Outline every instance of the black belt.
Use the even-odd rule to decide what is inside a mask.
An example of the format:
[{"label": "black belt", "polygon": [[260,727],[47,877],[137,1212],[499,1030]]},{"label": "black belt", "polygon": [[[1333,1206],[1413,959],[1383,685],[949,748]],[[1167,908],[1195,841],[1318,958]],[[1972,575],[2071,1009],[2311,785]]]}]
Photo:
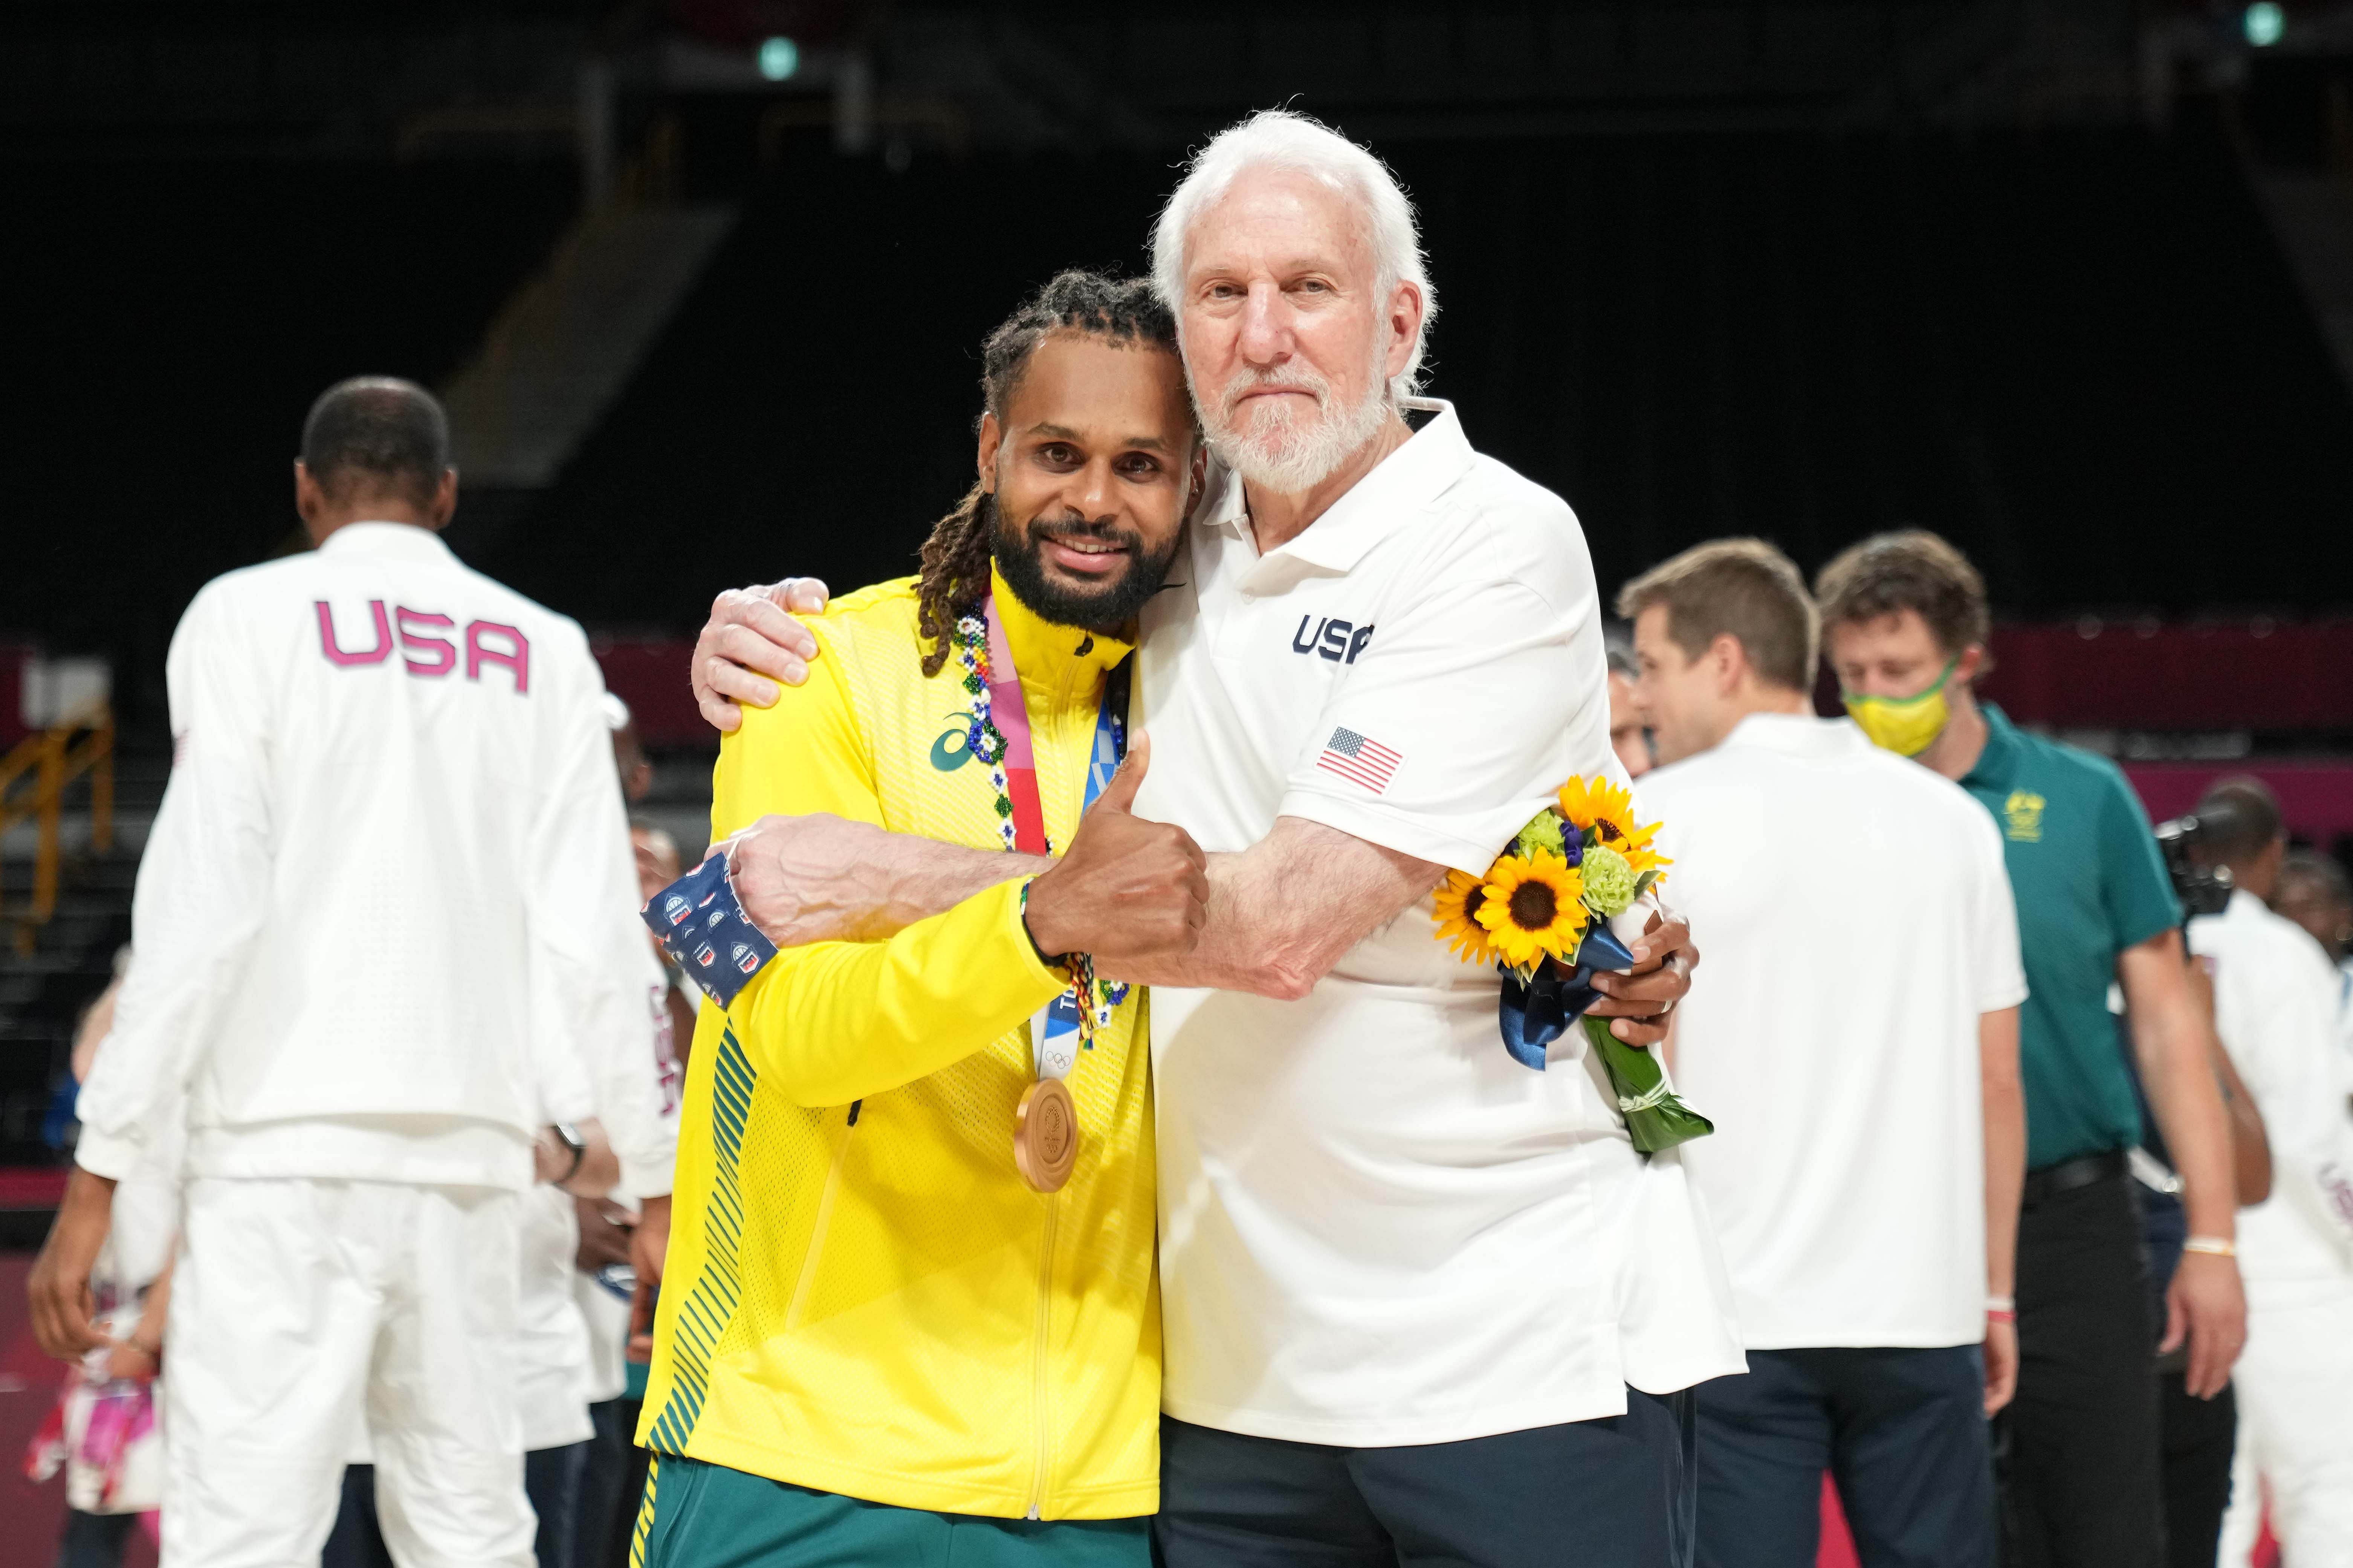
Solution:
[{"label": "black belt", "polygon": [[2111,1151],[2072,1159],[2026,1173],[2021,1196],[2021,1207],[2030,1209],[2063,1194],[2107,1181],[2125,1177],[2128,1172],[2127,1154],[2122,1151]]}]

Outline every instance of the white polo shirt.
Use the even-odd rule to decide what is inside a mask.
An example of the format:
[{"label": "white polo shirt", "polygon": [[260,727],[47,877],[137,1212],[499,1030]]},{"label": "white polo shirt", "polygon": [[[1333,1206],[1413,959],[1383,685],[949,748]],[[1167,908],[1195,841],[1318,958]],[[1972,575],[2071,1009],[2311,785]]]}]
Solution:
[{"label": "white polo shirt", "polygon": [[[1993,819],[1957,784],[1871,743],[1850,721],[1760,713],[1745,718],[1720,746],[1644,777],[1642,808],[1663,821],[1660,846],[1675,859],[1666,887],[1704,953],[1674,1025],[1679,1089],[1716,1123],[1716,1134],[1686,1146],[1686,1165],[1715,1219],[1748,1348],[1943,1347],[1982,1341],[1986,1292],[1979,1024],[1981,1014],[2018,1005],[2026,995],[2012,894]],[[1835,942],[1840,983],[1825,994],[1819,967]]]},{"label": "white polo shirt", "polygon": [[2274,1168],[2273,1190],[2264,1202],[2240,1210],[2237,1225],[2238,1258],[2254,1307],[2277,1304],[2312,1286],[2341,1287],[2353,1279],[2353,1213],[2340,1212],[2353,1174],[2353,1126],[2348,1126],[2347,1062],[2335,1042],[2336,979],[2324,950],[2301,927],[2272,911],[2253,894],[2239,889],[2221,915],[2194,918],[2188,930],[2190,949],[2212,963],[2217,1030],[2263,1121]]},{"label": "white polo shirt", "polygon": [[[1365,940],[1301,1001],[1155,986],[1152,1002],[1159,1152],[1166,1410],[1179,1419],[1244,1434],[1366,1447],[1447,1441],[1623,1413],[1626,1384],[1661,1394],[1744,1367],[1720,1264],[1676,1154],[1643,1162],[1582,1054],[1562,1047],[1545,1073],[1516,1065],[1497,1035],[1498,973],[1457,961],[1439,942],[1426,900]],[[1623,775],[1609,743],[1604,657],[1597,588],[1577,521],[1560,500],[1472,450],[1447,405],[1415,403],[1434,418],[1300,535],[1261,558],[1246,524],[1240,482],[1206,500],[1162,593],[1146,611],[1135,702],[1155,750],[1136,810],[1183,826],[1210,852],[1245,850],[1286,815],[1312,819],[1412,856],[1480,871],[1572,773]]]}]

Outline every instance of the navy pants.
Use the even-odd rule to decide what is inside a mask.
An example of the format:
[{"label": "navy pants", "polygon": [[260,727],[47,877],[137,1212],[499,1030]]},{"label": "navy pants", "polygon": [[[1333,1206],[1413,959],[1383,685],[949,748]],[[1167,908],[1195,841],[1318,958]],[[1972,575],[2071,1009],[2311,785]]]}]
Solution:
[{"label": "navy pants", "polygon": [[1748,1352],[1749,1373],[1710,1381],[1698,1388],[1698,1563],[1704,1568],[1813,1568],[1819,1542],[1821,1476],[1833,1474],[1863,1568],[1989,1568],[1994,1561],[1998,1521],[1978,1346],[1937,1349],[1806,1349]]},{"label": "navy pants", "polygon": [[631,1538],[645,1488],[649,1455],[633,1442],[641,1404],[635,1399],[620,1398],[588,1406],[595,1432],[589,1442],[580,1480],[579,1534],[574,1556],[575,1568],[628,1568]]},{"label": "navy pants", "polygon": [[538,1518],[535,1548],[538,1568],[575,1568],[579,1535],[582,1478],[592,1443],[586,1441],[557,1447],[528,1451],[525,1455],[524,1480],[526,1494]]},{"label": "navy pants", "polygon": [[1694,1502],[1692,1394],[1656,1396],[1628,1389],[1626,1415],[1441,1444],[1351,1449],[1239,1435],[1163,1418],[1163,1486],[1155,1541],[1166,1568],[1690,1568]]}]

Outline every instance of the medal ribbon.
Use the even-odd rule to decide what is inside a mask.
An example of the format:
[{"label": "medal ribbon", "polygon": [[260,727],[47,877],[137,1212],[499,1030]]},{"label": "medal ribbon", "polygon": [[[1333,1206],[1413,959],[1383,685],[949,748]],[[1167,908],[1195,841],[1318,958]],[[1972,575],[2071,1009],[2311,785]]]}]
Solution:
[{"label": "medal ribbon", "polygon": [[1013,810],[1015,847],[1019,853],[1040,856],[1051,854],[1043,825],[1026,701],[1003,625],[990,595],[983,607],[987,631],[990,715],[1006,742],[1003,767]]},{"label": "medal ribbon", "polygon": [[[1018,672],[992,594],[982,606],[987,642],[987,683],[991,721],[1003,739],[1006,795],[1011,805],[1016,850],[1027,854],[1051,855],[1051,847],[1044,828],[1030,729]],[[1072,1069],[1078,1050],[1090,1046],[1094,1034],[1128,994],[1124,984],[1096,986],[1091,957],[1083,952],[1070,955],[1073,984],[1032,1020],[1033,1049],[1039,1076],[1063,1078]],[[1090,752],[1082,809],[1091,808],[1115,773],[1124,753],[1129,666],[1124,660],[1107,677]]]}]

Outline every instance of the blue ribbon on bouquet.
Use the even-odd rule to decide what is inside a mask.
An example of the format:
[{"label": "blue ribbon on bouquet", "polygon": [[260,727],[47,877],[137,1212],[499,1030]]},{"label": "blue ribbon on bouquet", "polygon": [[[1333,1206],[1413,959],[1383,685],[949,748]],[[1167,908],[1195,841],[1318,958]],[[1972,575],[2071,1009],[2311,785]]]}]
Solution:
[{"label": "blue ribbon on bouquet", "polygon": [[1516,974],[1505,969],[1499,1004],[1499,1030],[1509,1055],[1523,1066],[1541,1071],[1546,1067],[1546,1049],[1603,994],[1590,984],[1597,970],[1630,970],[1634,962],[1631,952],[1598,917],[1588,927],[1577,952],[1573,968],[1546,958],[1531,982],[1523,983]]}]

